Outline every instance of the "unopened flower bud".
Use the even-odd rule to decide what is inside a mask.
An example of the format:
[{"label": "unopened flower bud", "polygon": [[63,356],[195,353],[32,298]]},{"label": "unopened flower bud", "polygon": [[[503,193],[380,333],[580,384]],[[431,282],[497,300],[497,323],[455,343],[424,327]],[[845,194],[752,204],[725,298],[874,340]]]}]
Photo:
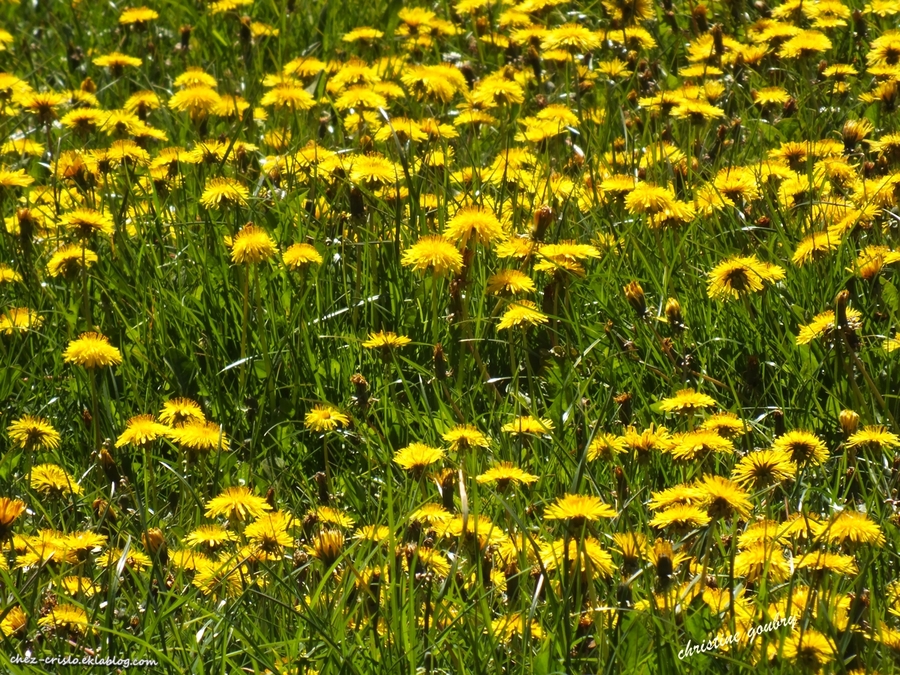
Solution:
[{"label": "unopened flower bud", "polygon": [[846,437],[848,437],[857,431],[859,424],[859,414],[852,410],[846,409],[840,412],[839,417],[839,421],[842,431]]},{"label": "unopened flower bud", "polygon": [[624,292],[628,302],[639,317],[645,316],[647,311],[645,297],[643,289],[636,281],[632,281],[623,288]]}]

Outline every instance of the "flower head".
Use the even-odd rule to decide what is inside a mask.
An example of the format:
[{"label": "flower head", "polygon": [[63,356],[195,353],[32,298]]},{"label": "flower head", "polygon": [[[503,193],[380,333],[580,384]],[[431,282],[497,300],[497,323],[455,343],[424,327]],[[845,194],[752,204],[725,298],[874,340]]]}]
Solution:
[{"label": "flower head", "polygon": [[179,397],[165,401],[159,413],[158,418],[160,422],[166,425],[176,427],[190,421],[204,421],[205,417],[198,403],[191,399]]},{"label": "flower head", "polygon": [[263,262],[273,256],[277,251],[275,243],[266,231],[252,223],[248,223],[240,230],[234,238],[231,251],[232,261],[238,264],[254,264]]},{"label": "flower head", "polygon": [[708,275],[708,296],[714,299],[721,299],[738,298],[745,293],[762,291],[765,285],[781,280],[785,275],[784,269],[778,266],[761,262],[754,256],[746,256],[727,259],[715,267]]},{"label": "flower head", "polygon": [[31,487],[42,494],[50,496],[59,496],[63,494],[80,495],[83,489],[67,471],[55,464],[42,464],[31,468]]},{"label": "flower head", "polygon": [[498,331],[514,327],[520,327],[524,328],[549,322],[548,316],[542,313],[534,302],[527,300],[520,300],[511,304],[502,317],[497,327]]},{"label": "flower head", "polygon": [[120,351],[111,345],[107,337],[95,332],[87,332],[81,334],[77,339],[70,342],[63,354],[65,362],[79,365],[88,369],[92,369],[117,365],[123,361]]},{"label": "flower head", "polygon": [[498,489],[502,492],[511,484],[522,484],[527,485],[536,482],[539,477],[528,473],[510,463],[502,462],[476,477],[476,482],[484,484],[496,484]]},{"label": "flower head", "polygon": [[129,419],[126,425],[126,428],[117,440],[115,446],[118,448],[126,445],[143,446],[148,445],[158,438],[163,438],[168,436],[172,432],[170,428],[156,421],[153,415],[139,415]]},{"label": "flower head", "polygon": [[663,399],[659,404],[660,409],[665,412],[676,412],[690,414],[698,411],[704,408],[712,407],[717,405],[716,401],[710,396],[697,392],[689,387],[678,391],[674,397]]},{"label": "flower head", "polygon": [[24,450],[50,450],[58,448],[60,443],[60,435],[48,420],[38,416],[25,415],[11,423],[7,428],[8,435],[13,444]]},{"label": "flower head", "polygon": [[362,343],[363,347],[369,349],[376,349],[388,350],[403,347],[411,343],[411,339],[402,335],[398,335],[393,332],[387,331],[380,331],[376,333],[370,333],[368,339]]},{"label": "flower head", "polygon": [[181,446],[195,452],[210,452],[216,450],[229,450],[229,440],[219,424],[201,419],[192,419],[169,431],[170,437]]},{"label": "flower head", "polygon": [[264,498],[255,494],[248,488],[244,486],[234,486],[225,489],[220,495],[210,500],[207,504],[205,515],[211,518],[224,515],[231,521],[241,521],[258,518],[272,508]]},{"label": "flower head", "polygon": [[351,422],[349,417],[332,406],[328,405],[318,405],[305,415],[305,425],[307,429],[318,432],[324,432],[336,430],[340,425],[345,427]]},{"label": "flower head", "polygon": [[593,521],[603,518],[614,518],[617,514],[615,510],[597,497],[586,495],[569,494],[559,498],[545,510],[544,518],[548,520],[566,520],[579,525],[585,521]]},{"label": "flower head", "polygon": [[283,255],[283,260],[285,265],[292,270],[297,270],[309,265],[320,265],[323,261],[323,257],[312,244],[301,243],[290,245]]},{"label": "flower head", "polygon": [[418,271],[423,271],[431,267],[436,275],[441,275],[448,271],[457,272],[461,270],[463,261],[462,254],[448,239],[439,235],[429,235],[422,237],[419,241],[404,252],[401,260],[402,264]]},{"label": "flower head", "polygon": [[440,448],[432,447],[420,442],[415,442],[396,452],[394,456],[394,462],[403,468],[416,473],[420,473],[429,465],[439,461],[444,457],[444,450]]},{"label": "flower head", "polygon": [[504,233],[500,222],[492,212],[477,206],[470,206],[459,210],[449,222],[444,231],[444,236],[452,240],[458,240],[464,245],[470,239],[482,244],[488,244],[504,237]]},{"label": "flower head", "polygon": [[450,444],[452,451],[458,451],[477,447],[484,448],[489,448],[489,441],[487,437],[475,427],[471,425],[457,425],[442,435],[443,440]]},{"label": "flower head", "polygon": [[208,209],[226,206],[246,206],[248,202],[249,192],[246,187],[236,180],[225,177],[217,177],[208,181],[200,198],[200,203]]}]

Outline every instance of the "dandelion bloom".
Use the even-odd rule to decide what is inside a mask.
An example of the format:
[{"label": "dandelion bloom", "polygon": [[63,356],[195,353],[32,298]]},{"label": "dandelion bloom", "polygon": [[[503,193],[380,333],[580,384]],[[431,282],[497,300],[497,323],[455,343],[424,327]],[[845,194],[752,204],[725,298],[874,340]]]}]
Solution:
[{"label": "dandelion bloom", "polygon": [[22,278],[20,274],[5,264],[0,264],[0,283],[15,282],[21,282]]},{"label": "dandelion bloom", "polygon": [[192,548],[203,548],[209,551],[214,551],[226,544],[237,540],[238,536],[218,524],[207,524],[199,526],[186,535],[183,540],[184,544]]},{"label": "dandelion bloom", "polygon": [[489,441],[487,437],[475,427],[471,425],[457,425],[442,435],[442,439],[446,442],[450,444],[452,451],[458,451],[478,447],[485,448],[489,448]]},{"label": "dandelion bloom", "polygon": [[675,206],[676,198],[670,189],[642,182],[632,188],[625,198],[626,209],[633,214],[644,214],[653,215],[671,209]]},{"label": "dandelion bloom", "polygon": [[369,349],[383,349],[388,350],[403,347],[411,343],[411,339],[405,336],[396,334],[392,332],[380,331],[376,333],[370,333],[368,339],[362,343],[363,347]]},{"label": "dandelion bloom", "polygon": [[448,239],[460,241],[464,247],[467,241],[471,240],[481,244],[488,244],[504,237],[503,229],[497,217],[490,211],[478,206],[470,206],[460,209],[448,223],[443,233]]},{"label": "dandelion bloom", "polygon": [[498,331],[514,327],[525,327],[548,323],[549,317],[540,311],[534,302],[526,300],[521,300],[511,304],[502,317],[497,327]]},{"label": "dandelion bloom", "polygon": [[340,557],[343,552],[345,537],[344,533],[338,530],[323,530],[312,537],[310,544],[305,547],[306,552],[311,556],[316,558],[323,562],[328,567],[332,566]]},{"label": "dandelion bloom", "polygon": [[86,613],[83,609],[72,604],[62,603],[50,608],[47,614],[38,619],[38,626],[59,630],[65,629],[73,633],[84,634],[93,630]]},{"label": "dandelion bloom", "polygon": [[4,311],[0,316],[0,334],[11,335],[35,330],[40,327],[43,322],[43,317],[34,311],[24,307],[13,307]]},{"label": "dandelion bloom", "polygon": [[229,439],[219,424],[209,421],[192,419],[169,431],[169,436],[177,443],[183,447],[195,452],[210,452],[216,450],[229,450]]},{"label": "dandelion bloom", "polygon": [[328,405],[318,405],[305,415],[305,425],[307,429],[318,432],[324,432],[336,430],[340,425],[345,427],[351,422],[349,417],[332,406]]},{"label": "dandelion bloom", "polygon": [[700,428],[704,430],[713,431],[726,438],[733,438],[745,434],[747,429],[743,421],[733,413],[729,412],[720,412],[712,415],[701,424]]},{"label": "dandelion bloom", "polygon": [[808,461],[815,466],[823,464],[829,458],[829,452],[824,442],[813,433],[801,430],[791,430],[774,440],[773,449],[784,451],[790,455],[792,461],[798,464],[802,464]]},{"label": "dandelion bloom", "polygon": [[323,258],[313,245],[302,243],[292,245],[284,252],[283,257],[284,264],[292,270],[297,270],[312,264],[318,265],[323,262]]},{"label": "dandelion bloom", "polygon": [[9,536],[13,523],[26,511],[26,506],[23,501],[6,497],[0,498],[0,540],[4,540]]},{"label": "dandelion bloom", "polygon": [[92,369],[117,365],[123,361],[120,351],[111,345],[107,337],[95,332],[84,332],[77,339],[70,342],[63,354],[65,362],[82,366],[88,369]]},{"label": "dandelion bloom", "polygon": [[760,580],[765,577],[776,582],[785,581],[790,575],[791,571],[788,563],[783,556],[781,547],[769,544],[759,543],[738,552],[734,560],[734,576],[744,578],[748,583]]},{"label": "dandelion bloom", "polygon": [[232,261],[238,264],[254,264],[262,262],[273,256],[277,251],[275,243],[266,231],[252,223],[248,223],[238,232],[233,241],[231,251]]},{"label": "dandelion bloom", "polygon": [[[828,310],[815,316],[809,324],[800,325],[796,345],[804,345],[820,338],[827,342],[835,336],[835,315],[834,310]],[[862,315],[857,309],[847,307],[846,312],[847,322],[846,326],[849,331],[856,331],[862,326]]]},{"label": "dandelion bloom", "polygon": [[796,472],[796,465],[792,462],[789,454],[783,450],[768,449],[751,452],[743,457],[735,466],[732,473],[733,479],[741,485],[751,485],[757,489],[766,487],[772,484],[793,478]]},{"label": "dandelion bloom", "polygon": [[714,432],[700,429],[680,434],[674,435],[671,444],[667,449],[675,460],[690,461],[701,459],[712,453],[719,453],[732,454],[734,447],[732,441]]},{"label": "dandelion bloom", "polygon": [[663,399],[659,404],[660,409],[665,412],[693,413],[705,408],[712,407],[718,404],[712,397],[695,391],[694,389],[687,388],[678,391],[674,397]]},{"label": "dandelion bloom", "polygon": [[31,468],[31,488],[44,495],[58,496],[64,494],[80,495],[83,491],[80,485],[75,481],[74,477],[62,468],[54,464],[42,464]]},{"label": "dandelion bloom", "polygon": [[112,234],[114,231],[114,224],[111,217],[107,215],[90,208],[79,208],[62,215],[59,220],[60,224],[74,230],[77,236],[86,239],[96,234]]},{"label": "dandelion bloom", "polygon": [[291,546],[294,539],[288,534],[287,530],[293,523],[291,516],[281,511],[275,511],[261,516],[247,526],[244,531],[244,535],[248,538],[253,547],[268,554],[279,554],[283,548]]},{"label": "dandelion bloom", "polygon": [[420,473],[429,465],[439,461],[444,457],[444,450],[441,448],[432,447],[420,442],[415,442],[398,451],[394,455],[394,462],[405,469],[413,472]]},{"label": "dandelion bloom", "polygon": [[522,484],[527,485],[536,482],[539,477],[526,472],[510,463],[506,462],[502,462],[476,477],[477,482],[483,484],[489,484],[496,483],[498,490],[503,491],[511,484]]},{"label": "dandelion bloom", "polygon": [[486,292],[494,295],[505,294],[517,295],[515,294],[535,292],[536,288],[534,281],[526,274],[517,270],[511,269],[505,269],[493,275],[488,279],[486,287]]},{"label": "dandelion bloom", "polygon": [[354,519],[344,511],[327,506],[319,506],[309,510],[306,516],[306,522],[312,522],[323,523],[346,529],[352,528],[355,523]]},{"label": "dandelion bloom", "polygon": [[237,597],[243,589],[242,578],[246,576],[246,572],[242,567],[231,560],[202,561],[198,562],[192,584],[199,589],[202,594],[218,599]]},{"label": "dandelion bloom", "polygon": [[559,498],[545,510],[544,516],[545,520],[566,520],[576,524],[580,524],[587,520],[594,521],[603,518],[614,518],[617,514],[615,510],[597,497],[586,495],[569,494]]},{"label": "dandelion bloom", "polygon": [[[811,627],[809,627],[802,631],[794,631],[786,638],[780,652],[781,658],[789,662],[797,663],[809,672],[820,672],[822,668],[838,658],[839,653],[834,643],[827,636]],[[769,645],[769,655],[773,658],[777,656],[779,652],[778,645],[772,641]]]},{"label": "dandelion bloom", "polygon": [[756,256],[739,256],[725,260],[714,268],[708,275],[708,294],[710,298],[719,299],[739,298],[742,294],[761,291],[767,285],[785,278],[784,269],[778,266],[761,262]]},{"label": "dandelion bloom", "polygon": [[615,566],[610,555],[594,537],[587,537],[580,541],[575,539],[560,539],[544,546],[541,551],[541,560],[546,570],[551,572],[565,566],[572,572],[583,574],[593,579],[601,577],[610,577],[615,570]]},{"label": "dandelion bloom", "polygon": [[404,266],[411,267],[418,271],[423,271],[431,267],[435,275],[441,275],[448,271],[457,272],[461,271],[463,260],[462,255],[455,245],[443,236],[437,235],[429,235],[420,238],[418,242],[404,252],[401,261]]},{"label": "dandelion bloom", "polygon": [[879,448],[894,447],[900,447],[900,438],[895,434],[888,431],[885,426],[877,425],[869,425],[851,435],[846,442],[847,447],[851,447],[867,446]]},{"label": "dandelion bloom", "polygon": [[118,22],[123,25],[143,24],[158,18],[159,14],[154,10],[144,6],[135,8],[127,8],[123,10],[119,17]]},{"label": "dandelion bloom", "polygon": [[535,418],[531,416],[519,416],[512,421],[503,425],[500,430],[511,435],[527,434],[540,435],[548,433],[554,429],[554,424],[549,418]]},{"label": "dandelion bloom", "polygon": [[172,432],[170,428],[156,421],[153,415],[144,414],[133,417],[128,420],[125,431],[120,435],[116,442],[115,447],[119,448],[127,445],[142,446],[148,445],[157,439],[166,437]]},{"label": "dandelion bloom", "polygon": [[661,528],[674,527],[678,529],[687,529],[705,526],[710,523],[711,519],[707,512],[700,507],[688,505],[676,505],[660,511],[650,520],[649,525],[656,528]]},{"label": "dandelion bloom", "polygon": [[142,59],[134,57],[118,52],[111,52],[111,53],[94,58],[93,62],[96,66],[109,68],[114,73],[121,73],[126,66],[131,67],[139,67],[142,63]]},{"label": "dandelion bloom", "polygon": [[225,206],[247,206],[250,191],[237,180],[225,177],[218,177],[208,180],[200,199],[200,203],[207,209]]},{"label": "dandelion bloom", "polygon": [[490,633],[502,643],[509,644],[515,638],[524,638],[527,636],[534,640],[540,640],[544,635],[543,630],[537,620],[531,619],[524,613],[519,612],[515,612],[500,617],[492,621],[490,631]]},{"label": "dandelion bloom", "polygon": [[747,518],[753,508],[753,504],[747,492],[736,483],[723,477],[714,475],[706,475],[702,480],[697,482],[696,486],[703,495],[703,504],[711,518],[728,518],[736,515],[742,518]]},{"label": "dandelion bloom", "polygon": [[12,422],[7,428],[7,432],[12,443],[21,449],[28,450],[42,449],[49,450],[58,448],[60,443],[60,435],[49,421],[41,417],[26,415]]},{"label": "dandelion bloom", "polygon": [[6,615],[0,623],[0,637],[11,637],[17,635],[25,630],[28,620],[23,610],[18,606],[13,606],[8,609]]},{"label": "dandelion bloom", "polygon": [[176,92],[169,100],[168,106],[172,109],[178,111],[188,112],[193,119],[200,119],[205,117],[212,111],[222,105],[222,99],[218,93],[209,86],[195,85]]},{"label": "dandelion bloom", "polygon": [[884,545],[885,539],[881,527],[864,513],[852,510],[843,510],[833,516],[829,522],[824,525],[819,536],[827,542],[839,544],[849,543],[856,544],[864,543],[878,545]]},{"label": "dandelion bloom", "polygon": [[588,448],[587,457],[588,461],[593,461],[601,458],[607,461],[614,459],[616,455],[626,452],[626,444],[623,438],[612,434],[603,433],[599,433],[594,438]]},{"label": "dandelion bloom", "polygon": [[207,504],[205,515],[211,518],[225,515],[230,521],[241,521],[251,519],[256,519],[272,508],[264,498],[255,494],[248,488],[244,486],[234,486],[225,489],[220,495],[210,500]]},{"label": "dandelion bloom", "polygon": [[158,415],[159,421],[164,424],[171,426],[178,426],[190,421],[204,421],[205,417],[198,403],[188,398],[179,397],[165,401]]},{"label": "dandelion bloom", "polygon": [[80,271],[89,267],[98,261],[98,257],[95,252],[81,245],[71,244],[62,247],[55,251],[47,265],[47,270],[51,277],[63,276],[67,278],[71,278]]}]

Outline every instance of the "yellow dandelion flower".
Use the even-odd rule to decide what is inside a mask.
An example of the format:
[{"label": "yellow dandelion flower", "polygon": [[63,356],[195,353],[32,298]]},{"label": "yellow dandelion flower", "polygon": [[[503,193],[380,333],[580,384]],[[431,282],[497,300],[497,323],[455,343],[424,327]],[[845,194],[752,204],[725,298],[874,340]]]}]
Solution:
[{"label": "yellow dandelion flower", "polygon": [[229,439],[219,424],[201,419],[189,419],[179,426],[169,430],[169,435],[175,442],[183,447],[195,452],[210,452],[216,450],[229,450]]},{"label": "yellow dandelion flower", "polygon": [[123,361],[120,351],[109,343],[109,339],[104,335],[94,332],[84,332],[77,339],[70,341],[66,349],[63,353],[65,363],[72,363],[90,369],[119,365]]},{"label": "yellow dandelion flower", "polygon": [[347,427],[350,423],[350,419],[346,414],[342,413],[334,407],[329,405],[316,405],[311,411],[306,414],[304,422],[306,428],[316,432],[321,432],[334,431],[340,426]]},{"label": "yellow dandelion flower", "polygon": [[457,272],[461,270],[463,262],[462,255],[456,246],[451,243],[447,238],[439,235],[428,235],[419,239],[419,241],[404,252],[401,261],[404,266],[411,267],[418,271],[424,271],[431,267],[435,275],[441,275],[448,271]]},{"label": "yellow dandelion flower", "polygon": [[126,428],[116,441],[115,447],[122,447],[127,445],[142,446],[148,445],[158,438],[164,438],[170,435],[171,429],[165,425],[157,422],[153,415],[139,415],[129,419],[126,425]]},{"label": "yellow dandelion flower", "polygon": [[264,498],[255,494],[248,488],[244,486],[234,486],[225,489],[220,495],[210,500],[207,504],[205,515],[210,518],[214,518],[218,516],[225,516],[231,521],[240,521],[258,518],[272,508]]},{"label": "yellow dandelion flower", "polygon": [[394,462],[403,468],[416,473],[420,473],[428,466],[441,460],[445,454],[443,449],[429,446],[423,443],[415,442],[396,452],[394,456]]},{"label": "yellow dandelion flower", "polygon": [[511,304],[501,318],[496,329],[501,330],[517,327],[525,328],[546,323],[549,321],[549,317],[540,311],[535,303],[527,300],[519,300]]},{"label": "yellow dandelion flower", "polygon": [[62,468],[54,464],[42,464],[31,468],[31,488],[46,496],[58,496],[63,494],[80,495],[83,491],[81,486],[75,481],[74,477]]},{"label": "yellow dandelion flower", "polygon": [[375,333],[370,333],[367,340],[362,343],[362,347],[369,349],[377,349],[388,350],[403,347],[411,343],[411,338],[388,331],[380,331]]},{"label": "yellow dandelion flower", "polygon": [[569,494],[559,498],[545,510],[544,516],[545,520],[565,520],[579,525],[585,521],[595,521],[601,518],[614,518],[618,515],[615,510],[597,497],[586,495]]},{"label": "yellow dandelion flower", "polygon": [[232,261],[238,264],[256,264],[266,261],[277,253],[277,247],[269,234],[264,230],[251,222],[242,227],[233,240],[231,248],[231,255]]},{"label": "yellow dandelion flower", "polygon": [[761,262],[755,255],[742,257],[738,256],[725,260],[714,268],[708,275],[708,296],[714,299],[722,299],[737,298],[746,293],[762,291],[765,285],[784,279],[785,275],[784,269],[778,266]]},{"label": "yellow dandelion flower", "polygon": [[323,262],[323,258],[313,245],[304,243],[292,244],[284,253],[283,258],[284,264],[292,270],[297,270],[309,265],[318,265]]}]

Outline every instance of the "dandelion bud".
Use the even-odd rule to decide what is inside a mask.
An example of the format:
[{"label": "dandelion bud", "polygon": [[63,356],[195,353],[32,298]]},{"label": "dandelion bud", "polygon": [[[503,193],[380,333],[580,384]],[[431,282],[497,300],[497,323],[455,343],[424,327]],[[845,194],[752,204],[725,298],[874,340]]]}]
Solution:
[{"label": "dandelion bud", "polygon": [[534,226],[532,236],[533,241],[542,241],[548,227],[553,222],[554,214],[553,210],[548,205],[543,205],[534,213]]},{"label": "dandelion bud", "polygon": [[106,448],[101,448],[99,455],[99,462],[104,473],[108,480],[114,483],[119,481],[121,477],[120,472],[114,459]]},{"label": "dandelion bud", "polygon": [[330,503],[331,497],[328,487],[327,475],[323,472],[317,472],[314,476],[314,481],[316,482],[318,490],[318,499],[321,504],[326,505]]},{"label": "dandelion bud", "polygon": [[665,308],[665,315],[670,326],[675,330],[682,330],[684,326],[682,312],[680,304],[676,298],[668,298]]},{"label": "dandelion bud", "polygon": [[88,93],[95,93],[97,90],[97,86],[91,77],[88,76],[81,82],[80,87],[80,91]]},{"label": "dandelion bud", "polygon": [[274,486],[270,486],[267,491],[265,497],[266,503],[270,506],[273,511],[277,510],[276,503],[275,494],[275,490]]},{"label": "dandelion bud", "polygon": [[149,528],[142,536],[142,541],[145,547],[151,554],[155,555],[164,553],[166,549],[166,542],[162,530],[158,528]]},{"label": "dandelion bud", "polygon": [[853,11],[852,17],[854,26],[854,32],[856,37],[860,39],[865,38],[867,34],[867,26],[864,15],[861,10],[858,9]]},{"label": "dandelion bud", "polygon": [[350,377],[350,381],[354,388],[354,400],[357,406],[364,410],[367,409],[370,403],[369,390],[369,384],[362,374],[357,373]]},{"label": "dandelion bud", "polygon": [[447,378],[448,374],[448,370],[447,363],[442,345],[439,343],[435,345],[433,355],[435,375],[439,381]]},{"label": "dandelion bud", "polygon": [[698,4],[692,11],[692,21],[694,24],[697,32],[702,33],[708,32],[709,28],[707,17],[707,7],[703,4]]},{"label": "dandelion bud", "polygon": [[624,392],[614,397],[613,400],[619,407],[619,415],[620,421],[625,427],[630,423],[632,412],[632,398],[631,394],[627,392]]},{"label": "dandelion bud", "polygon": [[783,110],[783,115],[786,117],[793,115],[797,111],[798,107],[797,102],[795,98],[791,97],[784,103]]},{"label": "dandelion bud", "polygon": [[644,317],[647,312],[645,297],[643,289],[636,281],[632,281],[623,288],[627,300],[638,317]]},{"label": "dandelion bud", "polygon": [[720,59],[724,52],[723,33],[721,24],[715,24],[710,31],[712,35],[715,54]]},{"label": "dandelion bud", "polygon": [[786,430],[783,411],[779,410],[775,410],[772,414],[774,426],[774,437],[778,438],[784,435]]},{"label": "dandelion bud", "polygon": [[843,433],[845,437],[848,437],[857,431],[859,424],[859,414],[852,410],[847,409],[840,411],[839,418],[839,422]]},{"label": "dandelion bud", "polygon": [[185,25],[180,28],[180,42],[179,46],[182,51],[187,51],[189,48],[189,44],[192,31],[192,26],[188,25]]},{"label": "dandelion bud", "polygon": [[848,328],[847,311],[847,305],[850,295],[848,290],[842,290],[837,295],[835,299],[836,311],[835,309],[836,322],[836,326],[841,329]]},{"label": "dandelion bud", "polygon": [[117,513],[113,507],[105,500],[97,497],[92,503],[92,508],[96,518],[101,521],[107,519],[111,522],[115,522],[117,519]]}]

